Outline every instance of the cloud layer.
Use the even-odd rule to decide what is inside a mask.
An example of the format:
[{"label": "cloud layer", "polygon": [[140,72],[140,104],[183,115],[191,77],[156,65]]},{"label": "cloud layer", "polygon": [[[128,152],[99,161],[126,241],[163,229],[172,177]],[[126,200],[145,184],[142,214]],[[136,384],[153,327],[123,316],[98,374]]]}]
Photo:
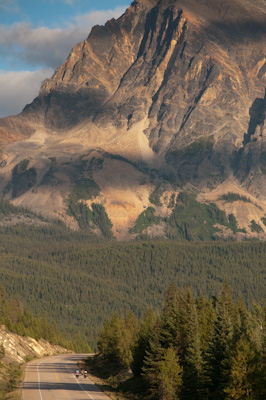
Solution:
[{"label": "cloud layer", "polygon": [[[0,25],[0,53],[3,60],[8,61],[9,67],[9,71],[0,70],[0,117],[16,114],[37,95],[42,81],[46,78],[52,75],[52,73],[66,58],[69,54],[74,44],[86,39],[92,27],[97,24],[103,24],[109,19],[119,17],[124,11],[125,7],[119,7],[113,10],[97,11],[74,17],[72,21],[65,24],[63,28],[34,27],[29,24],[15,24],[8,27]],[[20,69],[25,71],[16,71],[10,72],[10,69]],[[9,2],[5,1],[6,6]]]},{"label": "cloud layer", "polygon": [[0,86],[1,90],[0,95],[0,117],[4,117],[10,115],[16,114],[22,111],[22,110],[26,104],[31,102],[38,94],[42,81],[53,74],[53,69],[42,69],[35,71],[14,71],[8,72],[4,71],[0,71]]},{"label": "cloud layer", "polygon": [[35,28],[28,24],[16,24],[9,27],[4,26],[0,26],[0,53],[9,59],[10,64],[15,66],[18,63],[24,63],[24,65],[48,67],[55,68],[59,66],[69,54],[74,44],[86,39],[93,25],[105,23],[108,19],[120,16],[124,10],[124,8],[119,7],[113,10],[101,11],[96,11],[80,16],[74,18],[72,23],[68,23],[64,28],[57,28],[53,29],[46,27],[41,27]]},{"label": "cloud layer", "polygon": [[19,7],[16,0],[0,0],[0,11],[6,11],[10,12],[10,11],[14,12],[18,12],[19,11]]}]

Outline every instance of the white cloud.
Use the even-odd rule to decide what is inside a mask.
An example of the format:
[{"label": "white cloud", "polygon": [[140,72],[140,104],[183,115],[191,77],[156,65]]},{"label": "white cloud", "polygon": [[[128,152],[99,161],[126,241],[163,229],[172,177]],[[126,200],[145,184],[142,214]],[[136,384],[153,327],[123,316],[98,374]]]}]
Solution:
[{"label": "white cloud", "polygon": [[9,59],[23,65],[38,66],[42,65],[48,67],[55,68],[59,66],[67,56],[76,40],[80,41],[80,31],[75,26],[70,29],[51,29],[46,27],[34,28],[28,24],[18,24],[8,29],[0,28],[0,47],[2,54],[5,53]]},{"label": "white cloud", "polygon": [[53,70],[51,69],[41,69],[43,70],[31,71],[0,71],[0,86],[1,90],[0,95],[0,117],[3,117],[21,112],[25,105],[31,102],[38,95],[41,84],[44,79],[52,76]]},{"label": "white cloud", "polygon": [[125,7],[116,7],[118,8],[107,10],[102,11],[100,10],[96,10],[89,13],[83,15],[79,15],[74,17],[75,24],[78,26],[89,27],[89,31],[93,25],[101,25],[105,23],[106,21],[111,19],[120,17],[124,12],[125,11]]},{"label": "white cloud", "polygon": [[[35,71],[0,71],[0,117],[17,114],[23,109],[26,104],[31,102],[38,94],[42,81],[46,78],[51,76],[54,71],[66,58],[69,54],[74,44],[86,39],[92,27],[97,24],[104,24],[109,18],[117,18],[125,11],[125,7],[119,7],[113,10],[96,11],[86,14],[73,17],[71,23],[67,22],[64,28],[57,28],[41,27],[35,28],[28,24],[15,24],[9,27],[0,25],[0,56],[4,59],[8,59],[10,64],[19,69],[38,69]],[[0,11],[1,6],[15,4],[14,0],[0,0]]]},{"label": "white cloud", "polygon": [[18,5],[16,0],[0,0],[0,10],[11,12],[18,12],[20,9]]},{"label": "white cloud", "polygon": [[10,27],[0,26],[0,51],[2,55],[4,54],[10,60],[17,63],[23,62],[26,65],[56,68],[63,62],[70,52],[74,44],[86,39],[93,25],[105,23],[108,19],[120,16],[124,10],[124,7],[119,7],[113,10],[97,11],[74,17],[72,23],[68,23],[64,28],[55,28],[41,27],[35,28],[28,24],[22,23],[13,25]]}]

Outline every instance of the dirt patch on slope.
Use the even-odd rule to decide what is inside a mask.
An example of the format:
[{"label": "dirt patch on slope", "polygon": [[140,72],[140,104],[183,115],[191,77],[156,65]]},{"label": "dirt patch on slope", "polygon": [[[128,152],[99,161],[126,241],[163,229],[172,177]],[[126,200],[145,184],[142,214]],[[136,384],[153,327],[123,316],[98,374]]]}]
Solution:
[{"label": "dirt patch on slope", "polygon": [[149,203],[149,196],[152,190],[152,185],[147,180],[146,176],[132,165],[122,161],[111,159],[105,159],[102,169],[94,173],[93,177],[98,186],[101,188],[101,195],[86,203],[90,206],[94,202],[103,204],[110,219],[113,225],[113,233],[116,238],[120,240],[125,239],[129,237],[128,228],[133,227],[136,219],[145,209]]},{"label": "dirt patch on slope", "polygon": [[[239,229],[245,229],[248,234],[252,234],[251,227],[251,222],[255,220],[255,223],[261,227],[262,231],[266,234],[266,226],[263,224],[262,219],[266,214],[266,208],[265,204],[254,196],[253,196],[240,186],[232,179],[228,179],[212,191],[201,193],[198,197],[198,201],[207,201],[214,202],[220,209],[224,210],[227,215],[233,214],[236,218]],[[243,198],[243,200],[239,199],[232,201],[226,201],[221,199],[223,195],[227,195],[229,193],[237,194]]]}]

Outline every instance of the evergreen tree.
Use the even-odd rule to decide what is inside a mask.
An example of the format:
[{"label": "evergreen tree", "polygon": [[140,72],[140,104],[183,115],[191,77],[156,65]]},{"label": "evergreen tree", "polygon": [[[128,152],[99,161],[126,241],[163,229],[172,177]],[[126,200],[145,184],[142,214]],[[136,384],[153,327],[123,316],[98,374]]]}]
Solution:
[{"label": "evergreen tree", "polygon": [[235,306],[235,310],[233,319],[234,331],[234,341],[237,342],[243,335],[247,337],[251,336],[250,335],[250,316],[246,307],[244,304],[242,297],[238,297],[238,298],[237,302]]},{"label": "evergreen tree", "polygon": [[171,346],[177,346],[181,347],[178,342],[179,338],[178,337],[178,332],[180,321],[180,305],[182,301],[182,290],[177,288],[175,285],[171,285],[166,292],[164,301],[164,305],[161,317],[160,341],[163,347],[167,348]]},{"label": "evergreen tree", "polygon": [[99,338],[97,345],[99,350],[104,357],[111,362],[117,362],[119,365],[121,361],[121,353],[122,333],[121,322],[117,313],[115,313],[112,318],[111,321],[107,320],[103,330]]},{"label": "evergreen tree", "polygon": [[184,350],[185,355],[183,365],[184,370],[183,375],[182,400],[183,399],[191,400],[189,399],[197,400],[201,399],[203,395],[202,390],[203,380],[202,373],[203,362],[202,358],[201,347],[199,332],[199,327],[196,303],[189,288],[186,288],[185,301],[183,309],[183,332],[185,335],[186,348]]},{"label": "evergreen tree", "polygon": [[256,364],[256,355],[251,343],[243,334],[241,338],[237,342],[233,357],[231,358],[230,363],[231,370],[227,387],[225,389],[225,393],[227,394],[226,399],[230,399],[241,400],[249,399],[256,400],[254,396],[252,388],[253,386],[253,382],[254,372]]},{"label": "evergreen tree", "polygon": [[158,398],[159,388],[159,383],[158,378],[160,371],[160,364],[162,361],[165,353],[165,349],[160,341],[160,332],[161,328],[159,320],[153,330],[152,336],[149,342],[149,350],[147,350],[145,355],[144,360],[142,371],[143,371],[143,376],[147,386],[149,395],[152,399],[156,399],[161,400]]},{"label": "evergreen tree", "polygon": [[256,314],[259,318],[259,323],[261,338],[261,344],[258,359],[256,363],[256,367],[254,370],[252,378],[253,384],[253,392],[254,390],[256,400],[266,400],[266,300],[263,307],[261,307],[261,312]]},{"label": "evergreen tree", "polygon": [[233,340],[233,328],[232,319],[234,307],[229,287],[226,281],[219,295],[215,312],[216,316],[213,325],[212,335],[208,347],[206,354],[205,376],[207,392],[206,394],[210,400],[225,400],[225,394],[224,389],[227,387],[230,373],[230,358]]},{"label": "evergreen tree", "polygon": [[132,364],[133,358],[133,349],[136,341],[138,330],[138,323],[136,318],[132,312],[131,312],[125,316],[122,320],[122,330],[121,353],[121,364],[127,367],[128,367]]},{"label": "evergreen tree", "polygon": [[180,399],[179,393],[181,388],[182,380],[182,368],[179,363],[178,357],[172,347],[171,347],[166,350],[162,361],[159,362],[158,375],[158,394],[159,394],[158,398],[161,400],[176,400]]},{"label": "evergreen tree", "polygon": [[119,320],[118,317],[106,324],[99,342],[102,350],[107,356],[113,351],[111,358],[125,367],[128,363],[121,360],[129,360],[133,341],[134,347],[132,369],[135,376],[142,376],[146,384],[144,396],[154,400],[170,400],[174,399],[187,400],[266,400],[266,302],[263,307],[255,305],[252,313],[248,311],[240,297],[235,305],[232,298],[227,280],[223,286],[217,299],[213,297],[209,302],[204,297],[196,301],[190,289],[178,289],[172,285],[167,290],[163,309],[160,317],[150,310],[141,323],[139,333],[134,317],[130,315]]},{"label": "evergreen tree", "polygon": [[112,318],[111,321],[107,321],[98,341],[98,348],[102,355],[110,362],[117,363],[118,366],[123,367],[129,367],[133,360],[132,351],[136,340],[137,332],[137,321],[134,315],[130,313],[125,317],[120,319],[117,313],[115,313]]},{"label": "evergreen tree", "polygon": [[202,352],[203,353],[205,353],[207,349],[209,341],[210,341],[210,337],[212,330],[213,324],[215,317],[215,310],[214,303],[217,301],[213,297],[209,302],[205,297],[201,297],[196,302],[197,306],[197,310],[199,327],[199,333]]},{"label": "evergreen tree", "polygon": [[148,309],[143,319],[140,323],[140,327],[135,345],[133,351],[133,359],[131,367],[133,372],[136,377],[141,375],[144,362],[144,358],[147,352],[150,351],[150,341],[152,337],[156,324],[158,320],[158,314],[153,311],[152,309]]}]

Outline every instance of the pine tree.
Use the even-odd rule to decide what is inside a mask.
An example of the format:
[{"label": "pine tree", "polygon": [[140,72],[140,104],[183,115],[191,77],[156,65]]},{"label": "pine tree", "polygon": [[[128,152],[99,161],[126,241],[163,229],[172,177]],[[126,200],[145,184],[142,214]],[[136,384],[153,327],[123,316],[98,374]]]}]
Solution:
[{"label": "pine tree", "polygon": [[225,393],[227,394],[226,399],[242,400],[249,399],[255,399],[252,388],[253,384],[253,380],[254,372],[256,364],[256,355],[251,343],[243,334],[237,343],[235,348],[234,355],[230,360],[231,368],[228,385],[225,389]]},{"label": "pine tree", "polygon": [[172,348],[175,350],[177,347],[177,334],[179,319],[178,317],[179,313],[179,307],[181,296],[181,292],[175,285],[171,285],[166,292],[164,305],[161,317],[156,324],[151,338],[149,342],[149,350],[146,351],[146,356],[144,357],[143,374],[148,387],[150,395],[157,400],[159,391],[159,382],[158,377],[160,373],[160,367],[161,363],[164,359],[167,349]]},{"label": "pine tree", "polygon": [[214,300],[212,297],[210,301],[203,297],[201,297],[196,302],[197,306],[197,310],[199,327],[199,333],[202,352],[203,353],[205,353],[207,349],[209,341],[210,341],[210,337],[212,330],[213,324],[215,317],[215,313]]},{"label": "pine tree", "polygon": [[183,332],[185,335],[186,348],[184,350],[184,355],[183,370],[184,368],[183,376],[182,399],[192,400],[198,400],[202,398],[202,378],[202,370],[203,364],[201,348],[197,310],[195,301],[189,288],[187,288],[185,295],[185,301],[183,309],[184,314],[183,319]]},{"label": "pine tree", "polygon": [[255,400],[266,400],[266,300],[264,306],[265,307],[261,307],[261,311],[259,314],[257,308],[257,317],[259,317],[259,321],[261,341],[261,346],[260,346],[258,359],[256,363],[256,367],[254,371],[252,379],[253,383],[253,390],[255,394]]},{"label": "pine tree", "polygon": [[135,345],[133,351],[133,361],[131,367],[133,372],[135,376],[141,376],[142,370],[144,363],[144,358],[147,352],[150,351],[150,341],[152,337],[156,324],[158,321],[158,314],[151,309],[148,309],[143,319],[140,324],[140,327]]},{"label": "pine tree", "polygon": [[160,341],[163,347],[167,348],[171,346],[178,346],[178,333],[180,322],[180,305],[182,301],[182,290],[173,285],[171,285],[166,292],[163,310],[162,312],[161,319]]},{"label": "pine tree", "polygon": [[162,360],[159,364],[158,373],[158,392],[160,400],[176,400],[180,399],[179,393],[181,388],[182,380],[182,368],[179,363],[178,357],[172,347],[171,347],[166,350]]},{"label": "pine tree", "polygon": [[161,327],[159,319],[155,325],[151,337],[149,341],[149,349],[147,349],[145,355],[142,369],[143,377],[145,381],[147,386],[147,390],[151,398],[158,399],[158,395],[159,385],[158,377],[160,370],[160,363],[163,359],[165,353],[165,349],[160,341],[160,333]]},{"label": "pine tree", "polygon": [[122,336],[120,353],[121,363],[123,366],[128,367],[130,366],[133,360],[133,353],[132,355],[133,349],[135,344],[138,331],[138,323],[136,318],[132,312],[131,312],[123,318],[121,322]]},{"label": "pine tree", "polygon": [[99,350],[108,361],[112,362],[117,362],[119,365],[121,362],[121,353],[122,333],[121,322],[117,313],[115,313],[112,318],[111,321],[107,321],[101,334],[97,344]]},{"label": "pine tree", "polygon": [[237,342],[243,335],[247,337],[250,337],[250,333],[251,329],[250,326],[250,316],[244,304],[242,297],[238,297],[237,303],[236,303],[233,317],[234,337],[234,341]]},{"label": "pine tree", "polygon": [[224,389],[227,387],[230,373],[230,361],[233,339],[233,328],[232,319],[234,308],[233,303],[228,284],[226,281],[219,295],[215,312],[216,316],[213,325],[212,335],[208,347],[206,354],[205,377],[205,381],[207,392],[206,396],[210,399],[221,400],[225,400],[225,394]]},{"label": "pine tree", "polygon": [[128,368],[132,362],[133,359],[132,352],[136,339],[138,327],[136,317],[131,313],[124,317],[120,319],[116,312],[111,320],[112,321],[107,321],[98,341],[98,348],[102,355],[111,362],[118,363],[116,364],[122,368],[124,367]]}]

